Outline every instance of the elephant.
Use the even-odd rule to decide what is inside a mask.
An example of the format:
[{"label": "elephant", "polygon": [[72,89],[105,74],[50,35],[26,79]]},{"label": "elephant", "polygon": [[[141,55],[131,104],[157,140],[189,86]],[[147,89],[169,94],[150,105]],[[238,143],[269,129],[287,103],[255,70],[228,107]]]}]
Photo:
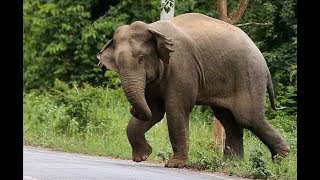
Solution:
[{"label": "elephant", "polygon": [[243,157],[244,152],[243,145],[243,134],[244,128],[249,130],[259,138],[270,150],[272,158],[277,155],[284,158],[289,154],[290,146],[284,138],[265,118],[265,109],[266,93],[268,93],[271,106],[275,110],[285,109],[275,105],[275,95],[271,75],[266,62],[261,52],[248,35],[242,30],[235,26],[199,13],[186,13],[167,20],[161,20],[148,24],[138,20],[128,25],[122,25],[115,30],[113,36],[96,55],[100,65],[104,65],[107,69],[118,73],[124,93],[131,106],[130,111],[131,115],[126,131],[129,142],[132,148],[132,159],[136,162],[145,161],[153,150],[145,138],[145,134],[152,126],[161,121],[166,113],[168,129],[173,152],[171,159],[166,162],[165,167],[176,168],[185,168],[188,159],[189,139],[189,120],[191,111],[195,105],[205,105],[210,106],[214,114],[224,127],[226,135],[224,153],[224,157]]}]

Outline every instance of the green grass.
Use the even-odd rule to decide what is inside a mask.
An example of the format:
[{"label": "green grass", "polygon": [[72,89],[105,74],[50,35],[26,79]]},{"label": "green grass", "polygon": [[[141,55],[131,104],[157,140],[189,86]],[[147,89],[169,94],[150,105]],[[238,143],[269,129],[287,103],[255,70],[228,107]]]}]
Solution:
[{"label": "green grass", "polygon": [[[70,88],[62,82],[56,81],[55,88],[49,91],[38,91],[24,93],[24,143],[27,145],[47,147],[63,151],[76,152],[97,155],[116,157],[124,159],[131,159],[131,148],[126,136],[126,127],[130,117],[129,110],[129,105],[121,89],[115,90],[98,87],[93,87],[86,85],[82,88]],[[212,120],[211,112],[203,112],[196,106],[191,115],[189,137],[189,160],[188,164],[192,167],[201,167],[211,171],[218,171],[226,174],[253,178],[270,179],[296,179],[297,174],[296,123],[295,125],[296,117],[288,115],[282,112],[275,114],[273,120],[268,121],[282,133],[291,146],[291,151],[288,157],[277,163],[272,162],[269,150],[250,131],[245,131],[244,144],[245,154],[243,159],[224,159],[221,150],[215,146],[213,139]],[[171,157],[172,153],[171,145],[169,139],[166,120],[165,118],[146,133],[146,138],[154,150],[147,161],[165,162]]]}]

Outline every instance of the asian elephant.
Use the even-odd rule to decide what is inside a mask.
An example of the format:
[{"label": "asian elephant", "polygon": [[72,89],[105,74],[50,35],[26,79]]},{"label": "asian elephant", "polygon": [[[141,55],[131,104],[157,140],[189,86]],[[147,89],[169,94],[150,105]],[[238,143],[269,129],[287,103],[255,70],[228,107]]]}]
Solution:
[{"label": "asian elephant", "polygon": [[124,25],[116,29],[112,39],[108,41],[97,55],[98,60],[108,69],[119,73],[123,89],[128,100],[132,107],[130,111],[132,115],[127,127],[127,136],[132,148],[133,161],[139,162],[146,160],[153,150],[147,142],[144,134],[155,124],[163,119],[166,112],[168,129],[173,151],[173,157],[164,165],[168,167],[185,167],[188,157],[188,131],[190,113],[195,105],[206,105],[210,106],[214,114],[224,127],[226,134],[224,156],[243,156],[243,128],[250,129],[269,149],[272,156],[279,155],[283,157],[288,155],[290,147],[281,134],[270,125],[265,119],[265,102],[267,89],[272,108],[276,110],[281,109],[276,107],[274,99],[275,98],[271,76],[263,55],[248,35],[239,28],[222,21],[197,13],[190,13],[181,15],[168,20],[162,20],[149,24],[139,21],[134,22],[129,25]]}]

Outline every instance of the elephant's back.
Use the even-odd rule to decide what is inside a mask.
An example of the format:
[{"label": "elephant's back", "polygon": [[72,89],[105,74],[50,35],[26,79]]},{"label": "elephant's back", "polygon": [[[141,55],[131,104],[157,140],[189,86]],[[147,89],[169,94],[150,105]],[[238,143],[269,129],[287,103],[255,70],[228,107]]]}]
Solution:
[{"label": "elephant's back", "polygon": [[196,13],[186,13],[188,14],[183,14],[175,17],[169,20],[170,21],[182,31],[186,34],[198,39],[202,39],[196,35],[198,35],[203,37],[207,36],[210,38],[223,38],[228,37],[229,39],[231,38],[235,38],[237,39],[241,37],[246,37],[246,33],[245,33],[239,28],[235,26],[225,22],[218,19],[212,18],[208,16],[202,14]]},{"label": "elephant's back", "polygon": [[189,30],[206,31],[206,28],[213,26],[218,28],[220,27],[224,27],[224,28],[229,26],[231,27],[232,25],[223,21],[201,14],[197,13],[185,13],[187,14],[182,14],[168,20],[170,21],[174,24],[186,30]]},{"label": "elephant's back", "polygon": [[176,29],[183,34],[187,38],[192,40],[194,44],[200,52],[201,51],[211,53],[215,53],[215,56],[221,56],[228,52],[239,50],[244,47],[252,52],[261,53],[248,35],[241,29],[235,26],[220,20],[206,16],[202,14],[196,13],[189,13],[180,15],[168,20]]},{"label": "elephant's back", "polygon": [[[219,94],[219,92],[225,92],[229,89],[245,89],[252,86],[248,84],[258,84],[262,87],[265,87],[265,82],[268,72],[267,64],[262,54],[258,48],[247,34],[239,28],[235,26],[219,20],[201,14],[193,13],[178,16],[170,20],[184,35],[191,39],[201,57],[200,61],[204,75],[206,78],[206,86],[215,94]],[[219,84],[224,84],[217,87],[216,84],[217,82],[222,82]]]},{"label": "elephant's back", "polygon": [[193,44],[199,52],[203,57],[212,57],[211,62],[207,62],[204,60],[204,64],[222,60],[224,56],[237,56],[241,55],[242,61],[252,61],[250,63],[265,64],[265,60],[258,48],[247,34],[241,29],[235,26],[217,19],[206,16],[201,14],[195,13],[189,13],[177,16],[169,20],[178,31],[183,33],[186,38],[191,39]]},{"label": "elephant's back", "polygon": [[231,47],[240,43],[246,43],[252,40],[239,28],[226,22],[197,13],[186,13],[175,17],[168,20],[161,20],[150,24],[151,27],[157,30],[171,38],[179,41],[192,40],[195,45],[202,49],[201,45],[217,45],[222,46]]}]

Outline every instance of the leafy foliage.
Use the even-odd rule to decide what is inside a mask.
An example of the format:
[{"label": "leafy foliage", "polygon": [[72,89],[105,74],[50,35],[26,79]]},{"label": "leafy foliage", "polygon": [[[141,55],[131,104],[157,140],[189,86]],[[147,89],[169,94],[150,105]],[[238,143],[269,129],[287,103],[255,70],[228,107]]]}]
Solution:
[{"label": "leafy foliage", "polygon": [[261,178],[266,179],[271,176],[271,172],[266,168],[266,163],[262,156],[262,152],[259,151],[252,154],[251,153],[249,158],[251,162],[252,161],[253,174],[254,178]]},{"label": "leafy foliage", "polygon": [[[100,87],[93,87],[85,83],[82,88],[78,88],[75,84],[71,87],[63,81],[55,80],[54,86],[51,90],[43,92],[39,91],[34,91],[28,94],[24,94],[24,119],[26,130],[35,128],[37,126],[42,123],[50,128],[54,134],[68,135],[69,136],[76,134],[80,134],[82,136],[87,136],[94,131],[97,133],[104,133],[103,130],[105,127],[111,120],[116,113],[124,117],[129,110],[129,106],[121,89],[113,90],[107,90],[107,94],[104,88]],[[111,111],[104,111],[115,106],[119,106],[118,109],[122,113]],[[104,118],[100,118],[103,113]]]},{"label": "leafy foliage", "polygon": [[24,25],[23,29],[24,35],[23,43],[24,57],[24,85],[25,89],[43,88],[52,87],[56,78],[72,83],[77,82],[89,82],[96,85],[102,85],[108,82],[117,87],[113,80],[114,76],[104,75],[103,68],[97,67],[96,54],[106,41],[111,38],[113,31],[118,27],[132,21],[140,19],[146,20],[150,22],[156,19],[151,16],[157,14],[157,8],[150,13],[144,9],[159,5],[156,3],[148,3],[144,1],[139,1],[144,5],[142,6],[135,2],[131,1],[120,1],[117,6],[109,7],[108,13],[103,16],[97,18],[92,16],[96,1],[88,0],[84,0],[75,2],[70,0],[64,1],[59,1],[25,0],[23,4]]}]

